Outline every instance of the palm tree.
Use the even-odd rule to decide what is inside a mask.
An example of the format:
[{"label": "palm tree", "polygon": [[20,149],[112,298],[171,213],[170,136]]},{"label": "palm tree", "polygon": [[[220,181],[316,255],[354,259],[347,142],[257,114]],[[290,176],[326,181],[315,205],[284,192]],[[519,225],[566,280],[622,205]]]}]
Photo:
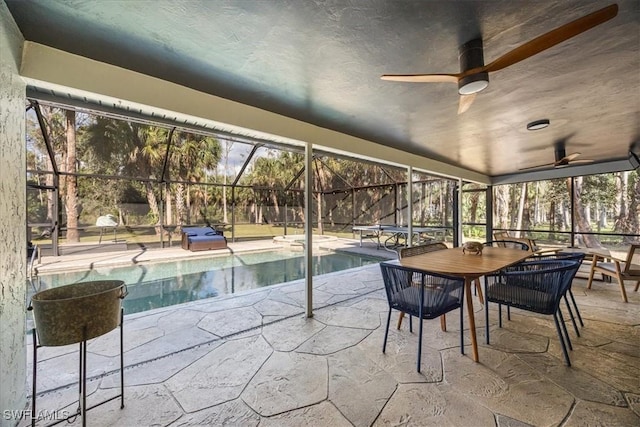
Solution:
[{"label": "palm tree", "polygon": [[[155,187],[149,178],[160,178],[167,144],[167,129],[159,127],[102,117],[97,117],[95,122],[87,128],[86,139],[88,144],[89,156],[94,169],[93,173],[141,178],[141,183],[150,208],[152,219],[156,227],[156,233],[160,234],[160,211]],[[120,193],[111,198],[118,201],[122,199],[123,186],[115,186],[110,190]],[[122,221],[122,209],[117,205],[119,216]]]},{"label": "palm tree", "polygon": [[66,110],[66,172],[72,174],[66,177],[66,193],[65,197],[66,201],[67,233],[66,232],[67,242],[75,243],[79,241],[78,223],[79,211],[78,196],[77,177],[76,146],[76,115],[74,110]]},{"label": "palm tree", "polygon": [[[213,137],[186,132],[181,132],[176,143],[173,147],[170,157],[170,171],[176,175],[171,177],[172,180],[178,181],[175,185],[175,199],[177,223],[183,225],[190,222],[189,214],[191,205],[191,193],[187,191],[184,182],[202,182],[206,176],[212,174],[216,168],[220,158],[221,149],[218,140]],[[204,203],[204,199],[200,197],[201,193],[195,191],[193,195],[196,206]]]}]

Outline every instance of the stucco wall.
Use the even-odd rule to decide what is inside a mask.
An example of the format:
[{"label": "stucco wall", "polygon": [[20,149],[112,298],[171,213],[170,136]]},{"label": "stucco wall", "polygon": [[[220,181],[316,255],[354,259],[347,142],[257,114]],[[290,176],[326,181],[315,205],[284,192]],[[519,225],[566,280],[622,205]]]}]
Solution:
[{"label": "stucco wall", "polygon": [[26,196],[25,131],[25,84],[18,74],[23,44],[23,38],[11,16],[4,1],[0,0],[0,216],[0,426],[14,426],[18,422],[5,411],[25,409],[26,399],[25,309],[26,275],[26,223],[25,200]]}]

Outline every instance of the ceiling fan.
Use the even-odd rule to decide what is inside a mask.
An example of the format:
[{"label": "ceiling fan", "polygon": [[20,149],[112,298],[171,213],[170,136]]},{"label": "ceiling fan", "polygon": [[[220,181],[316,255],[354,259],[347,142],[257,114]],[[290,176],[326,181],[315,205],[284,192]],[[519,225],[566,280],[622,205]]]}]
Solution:
[{"label": "ceiling fan", "polygon": [[565,140],[561,140],[555,144],[555,161],[551,163],[530,167],[522,168],[518,170],[525,170],[549,167],[557,168],[561,168],[576,164],[580,164],[593,163],[595,160],[587,159],[577,159],[582,153],[577,152],[567,155],[565,147]]},{"label": "ceiling fan", "polygon": [[386,74],[381,76],[382,80],[405,82],[430,83],[439,83],[443,82],[458,83],[458,91],[461,96],[459,103],[458,114],[465,112],[470,106],[475,98],[476,94],[486,88],[489,83],[489,72],[495,72],[526,59],[582,33],[615,17],[618,11],[618,4],[613,4],[568,23],[536,38],[504,54],[487,65],[484,64],[482,39],[474,39],[460,47],[459,52],[460,72],[453,74]]}]

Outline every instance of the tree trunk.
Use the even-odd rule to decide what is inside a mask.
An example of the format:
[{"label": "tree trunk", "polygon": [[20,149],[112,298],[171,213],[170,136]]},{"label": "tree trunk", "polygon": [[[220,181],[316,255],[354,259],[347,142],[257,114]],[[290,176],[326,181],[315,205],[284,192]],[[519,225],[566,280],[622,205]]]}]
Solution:
[{"label": "tree trunk", "polygon": [[607,228],[608,226],[608,215],[606,206],[601,206],[600,209],[600,228]]},{"label": "tree trunk", "polygon": [[175,199],[176,211],[177,223],[181,225],[187,224],[186,218],[185,187],[181,182],[176,185]]},{"label": "tree trunk", "polygon": [[[53,223],[58,220],[54,217],[55,191],[51,190],[46,190],[47,208],[47,222]],[[55,182],[55,178],[53,173],[45,174],[45,185],[50,188],[54,187]],[[48,155],[46,156],[47,170],[49,171],[53,171],[53,166]]]},{"label": "tree trunk", "polygon": [[222,195],[223,201],[222,199],[223,207],[223,220],[224,224],[229,224],[228,217],[227,192],[227,188],[226,183],[227,185],[228,166],[229,156],[231,150],[235,142],[226,142],[226,148],[224,151],[224,160],[223,183],[223,188]]},{"label": "tree trunk", "polygon": [[223,181],[224,185],[222,189],[222,193],[223,213],[223,224],[228,224],[227,202],[227,195],[226,176],[226,172],[224,178],[223,176]]},{"label": "tree trunk", "polygon": [[[516,224],[516,229],[520,230],[522,227],[523,217],[526,198],[527,188],[527,183],[521,183],[521,189],[520,200],[518,206]],[[516,233],[516,237],[519,237],[522,232],[518,231]]]},{"label": "tree trunk", "polygon": [[494,218],[494,224],[496,224],[496,228],[508,228],[507,217],[508,219],[508,189],[504,186],[497,186],[494,193],[495,195],[495,206],[496,218]]},{"label": "tree trunk", "polygon": [[[166,190],[165,211],[165,224],[174,224],[173,217],[173,198],[169,187],[168,185]],[[184,224],[179,224],[182,225]]]},{"label": "tree trunk", "polygon": [[477,212],[479,201],[479,193],[477,192],[473,192],[471,193],[470,194],[470,217],[469,221],[472,223],[476,223],[477,216]]},{"label": "tree trunk", "polygon": [[[78,220],[79,214],[79,210],[77,188],[77,177],[75,176],[67,176],[66,183],[66,203],[67,231],[66,235],[68,243],[75,243],[79,242]],[[76,140],[75,117],[75,111],[71,110],[66,110],[66,150],[67,154],[66,171],[73,174],[77,173],[76,162]]]},{"label": "tree trunk", "polygon": [[318,234],[322,235],[323,234],[322,213],[322,195],[319,191],[317,194],[317,218]]},{"label": "tree trunk", "polygon": [[439,208],[441,215],[440,220],[440,224],[448,225],[447,220],[449,216],[449,203],[445,203],[445,196],[447,192],[447,188],[446,184],[443,179],[440,186],[439,197]]},{"label": "tree trunk", "polygon": [[255,225],[257,213],[256,212],[256,202],[255,202],[252,200],[249,205],[249,222],[253,222]]},{"label": "tree trunk", "polygon": [[153,193],[153,188],[150,182],[145,182],[144,185],[146,191],[146,195],[149,206],[153,216],[156,220],[155,229],[156,235],[160,235],[161,230],[160,223],[160,215],[159,208],[156,196],[154,192]]},{"label": "tree trunk", "polygon": [[552,240],[556,239],[554,231],[556,230],[555,218],[556,218],[555,212],[556,210],[556,205],[555,201],[551,201],[549,210],[550,228],[549,238]]},{"label": "tree trunk", "polygon": [[620,217],[621,211],[621,206],[624,202],[624,194],[622,188],[622,173],[615,174],[615,181],[616,193],[618,196],[615,202],[614,209],[614,220]]},{"label": "tree trunk", "polygon": [[[576,177],[574,187],[574,218],[576,226],[576,231],[579,245],[589,248],[602,248],[602,245],[596,236],[589,234],[578,234],[592,231],[590,224],[587,220],[587,217],[585,212],[585,208],[581,201],[582,191],[583,177]],[[567,178],[567,184],[570,190],[571,187],[571,178]]]},{"label": "tree trunk", "polygon": [[[191,211],[192,207],[191,198],[191,194],[190,187],[187,186],[185,189],[186,196],[186,200],[185,219],[187,224],[191,224],[192,223],[191,218]],[[197,198],[195,204],[197,205]]]},{"label": "tree trunk", "polygon": [[274,207],[275,221],[281,222],[280,213],[279,203],[276,190],[272,190],[268,193],[270,193],[270,197]]},{"label": "tree trunk", "polygon": [[617,205],[617,214],[614,225],[614,231],[621,233],[628,233],[628,228],[626,223],[628,216],[627,202],[628,192],[628,183],[629,171],[618,173],[618,179],[616,180],[619,186]]},{"label": "tree trunk", "polygon": [[[628,215],[626,223],[628,227],[629,233],[634,234],[640,234],[640,174],[636,178],[632,196],[629,205],[628,211]],[[632,243],[634,239],[631,237],[625,237],[624,240],[625,243]]]}]

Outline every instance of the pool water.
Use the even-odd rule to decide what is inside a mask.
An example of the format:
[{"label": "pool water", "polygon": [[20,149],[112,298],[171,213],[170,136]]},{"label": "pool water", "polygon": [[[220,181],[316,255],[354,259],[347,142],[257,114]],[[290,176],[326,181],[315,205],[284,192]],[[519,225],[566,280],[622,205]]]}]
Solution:
[{"label": "pool water", "polygon": [[[39,290],[75,283],[96,280],[124,280],[130,293],[123,301],[125,315],[206,298],[214,297],[296,280],[304,278],[304,253],[297,251],[271,251],[239,254],[222,257],[216,257],[157,263],[148,263],[125,267],[101,268],[79,272],[72,272],[38,276],[35,280]],[[342,252],[328,252],[313,256],[313,276],[377,263],[385,259],[365,255]]]}]

